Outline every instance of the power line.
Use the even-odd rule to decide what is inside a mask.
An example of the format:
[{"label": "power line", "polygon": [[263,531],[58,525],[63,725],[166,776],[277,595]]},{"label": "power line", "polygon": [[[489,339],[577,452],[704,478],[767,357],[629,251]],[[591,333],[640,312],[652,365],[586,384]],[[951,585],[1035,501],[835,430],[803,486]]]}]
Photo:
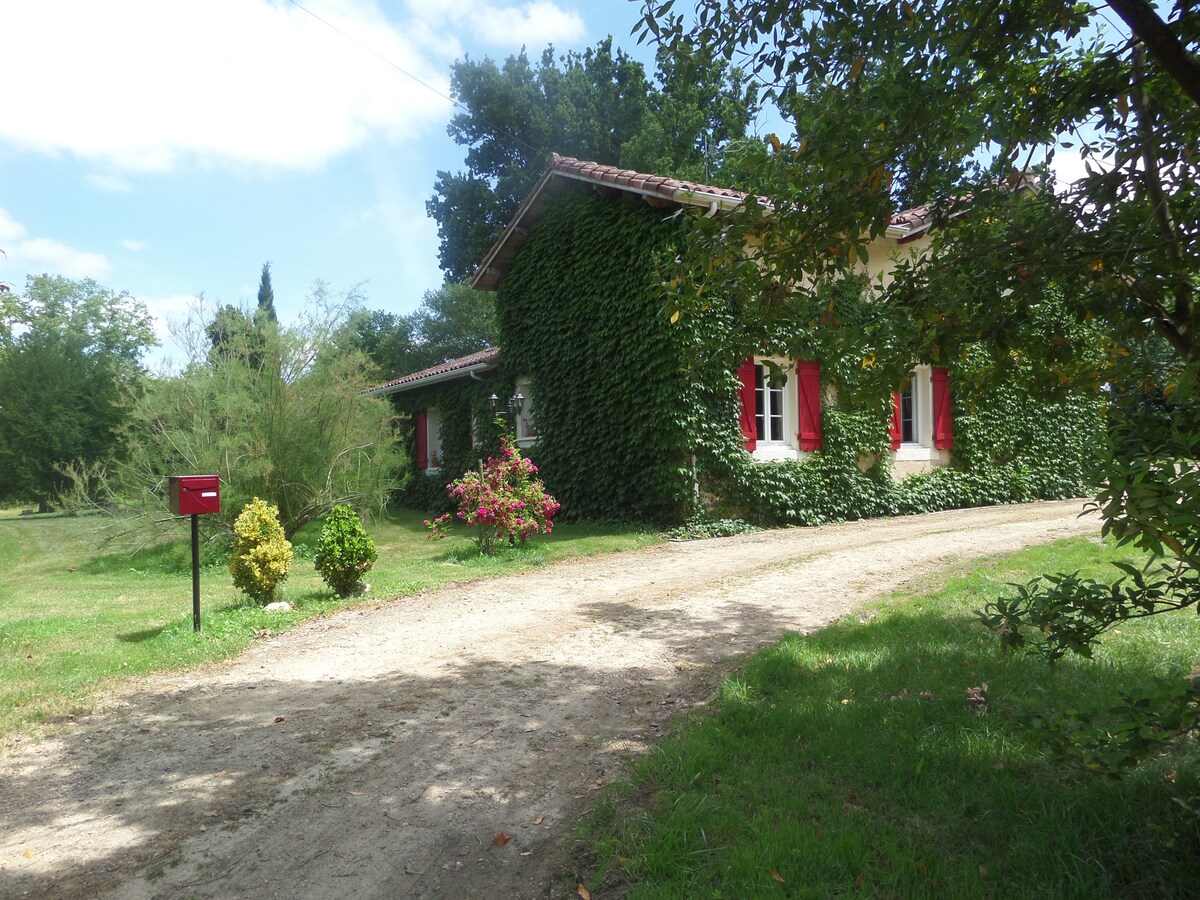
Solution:
[{"label": "power line", "polygon": [[465,105],[444,93],[374,49],[301,4],[298,0],[287,0],[293,5],[339,35],[428,90],[451,103],[453,107],[482,122],[494,131],[505,135],[528,150],[536,156],[543,151],[533,146],[518,136],[496,124],[476,115]]}]

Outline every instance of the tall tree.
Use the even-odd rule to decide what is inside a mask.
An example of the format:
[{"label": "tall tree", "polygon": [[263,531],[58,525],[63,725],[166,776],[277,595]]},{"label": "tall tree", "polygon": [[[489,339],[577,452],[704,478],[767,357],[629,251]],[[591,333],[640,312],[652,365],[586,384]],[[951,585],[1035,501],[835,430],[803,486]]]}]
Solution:
[{"label": "tall tree", "polygon": [[[815,292],[867,260],[867,241],[887,230],[898,203],[937,201],[919,213],[935,225],[930,252],[903,261],[891,283],[878,286],[878,334],[865,336],[901,359],[944,360],[983,338],[992,349],[996,368],[1018,365],[1038,372],[1047,393],[1063,382],[1106,384],[1110,393],[1109,440],[1101,452],[1103,490],[1096,497],[1106,531],[1147,551],[1152,560],[1143,571],[1126,571],[1111,584],[1069,578],[1039,582],[988,609],[987,618],[1014,647],[1027,639],[1053,658],[1072,651],[1090,655],[1093,641],[1115,622],[1200,603],[1200,340],[1200,81],[1196,59],[1200,11],[1180,0],[1166,19],[1146,0],[1113,0],[1108,4],[1131,29],[1115,29],[1104,5],[1051,0],[878,0],[853,4],[832,0],[750,0],[735,9],[720,0],[701,0],[689,21],[658,0],[645,4],[642,31],[683,52],[698,43],[742,64],[768,82],[767,94],[796,125],[795,139],[772,139],[774,153],[753,162],[754,192],[771,198],[770,207],[751,200],[733,221],[696,223],[696,237],[677,281],[679,314],[697,313],[719,295],[762,328],[821,320]],[[1039,302],[1051,285],[1060,288],[1071,319],[1101,324],[1108,336],[1102,359],[1083,369],[1072,367],[1039,323]],[[1041,162],[1053,161],[1056,146],[1081,155],[1087,174],[1058,188]],[[1196,728],[1196,710],[1176,705],[1174,725]]]},{"label": "tall tree", "polygon": [[277,323],[278,319],[274,302],[274,294],[271,280],[270,267],[270,262],[265,262],[262,267],[257,297],[256,319],[262,318],[271,323]]},{"label": "tall tree", "polygon": [[374,511],[381,510],[402,469],[391,430],[392,412],[387,402],[367,395],[366,359],[361,352],[338,345],[334,338],[343,324],[347,306],[359,302],[355,294],[338,299],[318,282],[298,323],[254,332],[258,339],[251,352],[205,353],[205,324],[198,318],[188,322],[183,342],[193,353],[181,377],[153,379],[130,413],[131,450],[119,471],[122,483],[131,496],[161,482],[163,473],[175,471],[215,472],[224,481],[221,513],[213,518],[229,529],[244,504],[257,496],[277,505],[287,536],[341,502]]},{"label": "tall tree", "polygon": [[469,276],[516,209],[550,152],[699,180],[707,175],[724,144],[744,138],[758,108],[756,88],[723,61],[696,50],[687,61],[661,56],[656,86],[648,80],[643,66],[607,39],[581,53],[572,51],[556,60],[553,48],[546,48],[535,66],[524,51],[499,65],[490,59],[457,61],[452,68],[452,92],[466,111],[455,115],[447,130],[457,143],[468,148],[466,172],[439,171],[433,196],[427,203],[428,213],[438,222],[441,265],[449,280],[460,281]]},{"label": "tall tree", "polygon": [[361,310],[350,317],[339,337],[340,343],[360,349],[371,359],[381,377],[392,378],[417,371],[445,361],[496,345],[499,339],[493,295],[456,284],[446,284],[435,291],[426,292],[419,308],[411,314],[399,315],[380,310],[374,311]]},{"label": "tall tree", "polygon": [[147,308],[127,294],[105,289],[92,280],[73,281],[59,276],[29,276],[25,293],[6,308],[0,340],[0,496],[36,500],[44,510],[69,480],[61,468],[72,463],[95,464],[121,452],[120,429],[127,415],[129,401],[143,374],[139,361],[142,351],[156,343]]}]

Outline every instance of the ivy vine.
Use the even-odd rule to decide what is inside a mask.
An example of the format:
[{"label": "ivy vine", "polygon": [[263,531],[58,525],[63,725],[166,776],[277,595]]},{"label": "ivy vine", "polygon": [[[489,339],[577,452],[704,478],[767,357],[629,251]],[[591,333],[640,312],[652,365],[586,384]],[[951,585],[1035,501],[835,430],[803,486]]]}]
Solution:
[{"label": "ivy vine", "polygon": [[[892,393],[915,362],[904,347],[913,323],[888,321],[865,279],[842,279],[791,295],[780,287],[762,301],[772,314],[755,321],[755,305],[705,297],[682,315],[661,275],[678,262],[682,218],[625,194],[615,200],[579,190],[558,196],[534,227],[496,296],[504,356],[499,383],[530,377],[538,444],[529,451],[567,518],[679,524],[707,503],[721,512],[765,524],[817,524],[828,521],[1085,494],[1088,488],[1103,403],[1095,392],[1065,384],[1047,403],[1043,374],[981,341],[925,361],[949,368],[954,401],[954,464],[895,481],[887,445]],[[738,425],[736,368],[749,355],[820,359],[823,385],[835,400],[823,410],[823,448],[799,461],[755,463],[744,449]],[[486,401],[496,382],[447,385],[397,403],[404,410],[436,405],[443,413],[444,468],[435,478],[416,478],[408,489],[407,500],[430,509],[445,508],[444,485],[499,442]],[[1099,338],[1087,324],[1065,319],[1053,295],[1044,300],[1046,337],[1078,361]],[[470,417],[489,426],[471,442]]]}]

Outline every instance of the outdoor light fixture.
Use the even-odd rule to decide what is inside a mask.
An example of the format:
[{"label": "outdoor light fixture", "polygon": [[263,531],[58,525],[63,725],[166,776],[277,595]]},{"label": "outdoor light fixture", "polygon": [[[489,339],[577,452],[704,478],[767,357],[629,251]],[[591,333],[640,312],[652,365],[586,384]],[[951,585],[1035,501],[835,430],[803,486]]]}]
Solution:
[{"label": "outdoor light fixture", "polygon": [[[519,392],[507,399],[505,415],[510,425],[514,423],[517,416],[521,413],[526,398]],[[501,399],[494,393],[488,398],[493,412],[498,413],[500,409]]]}]

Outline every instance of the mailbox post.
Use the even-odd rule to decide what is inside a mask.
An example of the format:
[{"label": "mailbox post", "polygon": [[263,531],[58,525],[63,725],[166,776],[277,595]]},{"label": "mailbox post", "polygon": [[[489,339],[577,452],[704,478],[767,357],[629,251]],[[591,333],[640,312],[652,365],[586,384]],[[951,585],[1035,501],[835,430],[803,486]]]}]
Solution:
[{"label": "mailbox post", "polygon": [[199,544],[198,515],[220,512],[220,480],[218,475],[178,475],[168,477],[170,510],[175,515],[189,515],[191,520],[193,608],[193,624],[195,633],[201,631],[199,579]]}]

